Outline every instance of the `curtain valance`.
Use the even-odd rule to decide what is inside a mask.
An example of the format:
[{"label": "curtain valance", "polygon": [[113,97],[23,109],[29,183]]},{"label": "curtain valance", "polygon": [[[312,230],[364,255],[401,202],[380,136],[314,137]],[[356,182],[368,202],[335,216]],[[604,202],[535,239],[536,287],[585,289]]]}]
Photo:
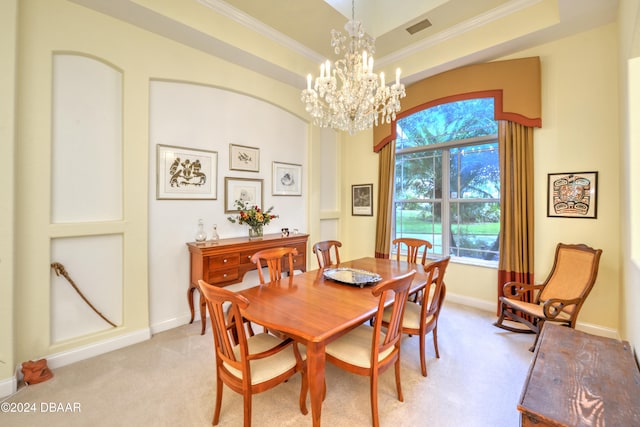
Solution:
[{"label": "curtain valance", "polygon": [[[541,85],[539,56],[518,59],[470,65],[445,72],[422,80],[406,88],[406,97],[401,100],[402,108],[397,117],[398,119],[432,106],[465,99],[484,97],[493,97],[495,101],[495,120],[507,120],[531,127],[541,127]],[[378,152],[390,141],[396,138],[396,129],[395,122],[388,124],[382,124],[374,128],[374,151]]]}]

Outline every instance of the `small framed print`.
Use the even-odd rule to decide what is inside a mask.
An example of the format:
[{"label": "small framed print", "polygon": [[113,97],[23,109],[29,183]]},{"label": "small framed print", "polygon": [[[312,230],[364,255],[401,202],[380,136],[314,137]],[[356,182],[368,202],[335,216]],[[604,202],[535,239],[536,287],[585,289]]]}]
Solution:
[{"label": "small framed print", "polygon": [[218,156],[217,152],[157,144],[157,158],[156,173],[157,177],[156,194],[156,199],[192,199],[217,200],[217,172]]},{"label": "small framed print", "polygon": [[278,162],[273,161],[272,195],[277,196],[302,196],[302,182],[301,178],[302,174],[302,165],[296,164]]},{"label": "small framed print", "polygon": [[547,199],[548,217],[578,218],[588,218],[593,219],[597,218],[597,184],[598,172],[575,172],[571,173],[556,173],[548,174],[548,195]]},{"label": "small framed print", "polygon": [[259,172],[259,155],[260,151],[259,148],[240,145],[230,144],[230,170],[246,171],[255,172]]},{"label": "small framed print", "polygon": [[363,184],[359,185],[352,185],[352,216],[373,216],[373,184]]},{"label": "small framed print", "polygon": [[235,201],[238,200],[242,202],[246,205],[253,205],[262,206],[263,202],[263,179],[236,178],[232,177],[225,177],[225,213],[239,213]]}]

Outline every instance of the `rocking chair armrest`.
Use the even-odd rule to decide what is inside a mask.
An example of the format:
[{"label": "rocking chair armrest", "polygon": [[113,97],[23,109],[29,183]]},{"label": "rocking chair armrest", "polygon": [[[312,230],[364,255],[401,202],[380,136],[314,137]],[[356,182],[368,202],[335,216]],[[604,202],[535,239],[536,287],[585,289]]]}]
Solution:
[{"label": "rocking chair armrest", "polygon": [[519,298],[527,292],[530,291],[540,290],[544,288],[544,285],[527,284],[518,282],[508,282],[503,285],[503,293],[505,297],[512,299]]},{"label": "rocking chair armrest", "polygon": [[267,350],[263,351],[259,353],[253,353],[248,355],[247,360],[255,360],[264,358],[269,357],[281,351],[286,347],[293,344],[295,342],[291,338],[287,338],[277,345]]},{"label": "rocking chair armrest", "polygon": [[545,301],[543,305],[543,312],[545,317],[549,319],[554,319],[568,306],[577,304],[582,300],[578,299],[572,299],[568,300],[557,298],[552,298]]}]

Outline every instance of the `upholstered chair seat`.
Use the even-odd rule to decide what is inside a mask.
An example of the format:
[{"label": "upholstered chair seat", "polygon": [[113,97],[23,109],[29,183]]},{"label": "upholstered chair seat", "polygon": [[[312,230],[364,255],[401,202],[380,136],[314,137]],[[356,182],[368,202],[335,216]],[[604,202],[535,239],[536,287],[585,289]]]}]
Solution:
[{"label": "upholstered chair seat", "polygon": [[[371,348],[375,331],[371,326],[365,325],[361,325],[335,341],[326,346],[326,353],[347,363],[356,366],[364,368],[371,368]],[[384,360],[395,348],[391,347],[379,353],[378,361]],[[385,334],[381,331],[380,336],[380,342],[384,341]]]}]

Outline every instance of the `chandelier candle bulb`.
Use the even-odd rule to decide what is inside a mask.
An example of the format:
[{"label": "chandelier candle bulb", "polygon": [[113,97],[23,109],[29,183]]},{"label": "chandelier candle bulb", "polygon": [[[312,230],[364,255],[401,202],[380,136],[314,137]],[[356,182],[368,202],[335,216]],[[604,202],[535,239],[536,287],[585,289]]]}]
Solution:
[{"label": "chandelier candle bulb", "polygon": [[381,123],[390,123],[396,119],[396,114],[401,110],[400,99],[406,96],[404,85],[400,83],[400,70],[396,69],[396,83],[390,87],[385,86],[384,74],[380,73],[380,77],[373,71],[375,47],[374,39],[366,34],[361,22],[355,20],[354,15],[355,2],[352,1],[352,18],[345,26],[347,35],[335,30],[331,30],[331,45],[337,55],[343,54],[342,58],[335,60],[332,69],[330,60],[323,61],[320,65],[320,76],[316,78],[314,86],[311,85],[312,77],[307,77],[307,88],[301,92],[301,100],[305,105],[306,111],[310,113],[314,125],[341,131],[348,131],[352,136],[356,132],[370,128]]}]

